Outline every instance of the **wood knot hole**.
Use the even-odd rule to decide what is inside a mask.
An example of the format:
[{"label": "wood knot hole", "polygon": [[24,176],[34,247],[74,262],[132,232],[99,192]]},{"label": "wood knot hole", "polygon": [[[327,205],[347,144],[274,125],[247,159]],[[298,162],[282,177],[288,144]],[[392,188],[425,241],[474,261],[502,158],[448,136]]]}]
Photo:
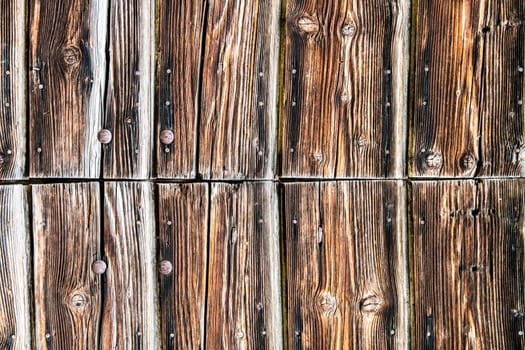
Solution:
[{"label": "wood knot hole", "polygon": [[380,310],[382,306],[382,302],[381,298],[376,295],[370,295],[365,297],[360,301],[359,306],[361,313],[365,314],[369,314],[376,313]]},{"label": "wood knot hole", "polygon": [[81,59],[81,54],[80,50],[76,47],[74,46],[70,46],[62,49],[62,57],[65,64],[70,66],[75,65],[79,63]]},{"label": "wood knot hole", "polygon": [[318,301],[318,305],[320,309],[326,316],[330,316],[334,315],[337,309],[337,302],[336,297],[329,293],[325,293],[319,297]]},{"label": "wood knot hole", "polygon": [[343,25],[341,29],[341,34],[344,36],[352,36],[355,34],[356,28],[355,24],[353,23],[347,23]]},{"label": "wood knot hole", "polygon": [[87,296],[82,293],[75,293],[71,296],[70,300],[70,304],[73,308],[77,309],[81,309],[85,307],[87,304],[88,300]]},{"label": "wood knot hole", "polygon": [[460,164],[461,168],[465,171],[471,170],[476,167],[477,161],[473,154],[469,153],[467,153],[463,155],[460,160]]},{"label": "wood knot hole", "polygon": [[424,157],[424,164],[427,168],[432,169],[440,169],[442,166],[443,161],[442,157],[440,153],[428,151]]},{"label": "wood knot hole", "polygon": [[319,24],[314,18],[307,16],[302,16],[304,17],[300,17],[297,21],[297,26],[299,30],[305,33],[315,33],[319,31]]}]

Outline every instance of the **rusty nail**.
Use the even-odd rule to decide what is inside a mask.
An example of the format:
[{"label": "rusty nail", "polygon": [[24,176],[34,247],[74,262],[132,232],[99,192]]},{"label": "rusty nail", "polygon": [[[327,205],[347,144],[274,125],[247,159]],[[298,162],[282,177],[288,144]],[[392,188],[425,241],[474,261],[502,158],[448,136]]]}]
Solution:
[{"label": "rusty nail", "polygon": [[174,134],[172,130],[170,130],[164,129],[166,130],[162,130],[160,134],[160,139],[163,144],[171,144],[174,140]]},{"label": "rusty nail", "polygon": [[105,262],[102,260],[95,260],[97,261],[93,262],[92,267],[93,272],[97,274],[103,274],[106,270],[107,266]]},{"label": "rusty nail", "polygon": [[167,260],[164,260],[160,262],[159,272],[164,275],[167,275],[171,273],[173,267],[171,262]]},{"label": "rusty nail", "polygon": [[112,138],[112,132],[107,129],[101,129],[98,134],[98,138],[99,142],[103,144],[107,144],[111,142]]}]

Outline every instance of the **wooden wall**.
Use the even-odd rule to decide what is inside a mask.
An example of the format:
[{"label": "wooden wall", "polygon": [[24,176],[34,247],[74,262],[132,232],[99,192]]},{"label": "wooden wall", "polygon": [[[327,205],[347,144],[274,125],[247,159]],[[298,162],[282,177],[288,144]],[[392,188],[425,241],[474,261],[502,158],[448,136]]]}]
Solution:
[{"label": "wooden wall", "polygon": [[512,0],[212,0],[0,0],[0,278],[0,349],[525,349],[525,33],[525,2]]}]

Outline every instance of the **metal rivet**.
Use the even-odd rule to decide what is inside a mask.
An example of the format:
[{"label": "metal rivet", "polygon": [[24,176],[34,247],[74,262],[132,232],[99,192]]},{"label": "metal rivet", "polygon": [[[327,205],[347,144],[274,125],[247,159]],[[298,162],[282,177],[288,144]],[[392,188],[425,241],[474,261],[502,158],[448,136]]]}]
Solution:
[{"label": "metal rivet", "polygon": [[171,226],[172,225],[172,221],[168,220],[167,223],[168,226]]},{"label": "metal rivet", "polygon": [[103,144],[107,144],[111,142],[112,138],[112,132],[107,129],[103,129],[101,130],[100,130],[97,137],[98,137],[99,142]]},{"label": "metal rivet", "polygon": [[164,260],[160,262],[159,271],[161,274],[166,275],[170,274],[172,271],[173,267],[171,262],[167,260]]},{"label": "metal rivet", "polygon": [[42,148],[40,147],[38,147],[37,150],[38,153],[41,153],[42,152]]},{"label": "metal rivet", "polygon": [[44,87],[44,85],[43,84],[39,84],[38,87],[41,91]]},{"label": "metal rivet", "polygon": [[166,72],[167,74],[171,74],[172,70],[171,72],[171,69],[167,69]]},{"label": "metal rivet", "polygon": [[8,70],[6,70],[5,74],[8,75],[10,75],[10,71]]},{"label": "metal rivet", "polygon": [[160,134],[160,141],[164,144],[171,144],[174,140],[174,134],[172,130],[170,130],[164,129],[166,130],[162,130]]},{"label": "metal rivet", "polygon": [[106,263],[102,260],[96,260],[92,265],[92,271],[97,274],[102,274],[106,271],[107,267]]},{"label": "metal rivet", "polygon": [[169,101],[165,101],[165,105],[168,106],[172,105],[171,104],[171,102]]}]

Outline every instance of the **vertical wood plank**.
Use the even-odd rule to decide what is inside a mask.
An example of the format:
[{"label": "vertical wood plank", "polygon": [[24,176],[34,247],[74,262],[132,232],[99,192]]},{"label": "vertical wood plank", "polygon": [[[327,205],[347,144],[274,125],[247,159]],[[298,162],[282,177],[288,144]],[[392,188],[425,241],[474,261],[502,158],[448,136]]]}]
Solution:
[{"label": "vertical wood plank", "polygon": [[160,288],[161,324],[160,338],[163,349],[199,349],[204,348],[205,297],[206,285],[207,261],[208,184],[158,184],[158,212],[160,269],[159,273]]},{"label": "vertical wood plank", "polygon": [[[0,186],[0,278],[1,282],[0,287],[0,349],[30,349],[32,344],[31,307],[29,286],[31,285],[30,278],[30,262],[31,258],[29,246],[30,242],[28,219],[26,188],[20,185]],[[16,206],[11,204],[16,202]]]},{"label": "vertical wood plank", "polygon": [[96,349],[98,345],[98,334],[100,318],[100,277],[92,271],[92,263],[99,258],[100,246],[100,225],[99,186],[95,183],[73,183],[69,184],[33,185],[32,205],[33,209],[34,269],[35,285],[34,289],[36,324],[35,340],[37,349]]},{"label": "vertical wood plank", "polygon": [[108,0],[51,1],[33,0],[30,3],[30,59],[29,90],[30,148],[29,152],[31,177],[67,177],[96,178],[100,176],[101,156],[101,148],[96,136],[101,126],[106,64],[105,60]]},{"label": "vertical wood plank", "polygon": [[155,265],[155,213],[151,183],[141,182],[111,182],[104,185],[104,250],[107,260],[106,282],[105,286],[101,338],[102,349],[157,349],[158,335],[156,280]]},{"label": "vertical wood plank", "polygon": [[415,280],[415,313],[413,341],[416,348],[439,349],[522,349],[525,345],[524,331],[525,281],[525,188],[522,180],[490,180],[481,182],[466,181],[418,182],[413,185],[414,270]]},{"label": "vertical wood plank", "polygon": [[289,0],[286,7],[286,20],[284,76],[284,106],[282,160],[282,175],[288,177],[401,177],[404,173],[405,127],[408,69],[408,25],[410,0],[387,1],[383,0],[363,1],[351,0],[337,1]]},{"label": "vertical wood plank", "polygon": [[525,137],[523,97],[525,82],[524,74],[525,34],[522,24],[525,13],[525,3],[521,1],[480,0],[463,2],[450,0],[442,1],[420,0],[417,5],[416,18],[414,85],[414,100],[410,148],[410,176],[435,176],[470,177],[478,175],[493,176],[517,176],[525,174]]},{"label": "vertical wood plank", "polygon": [[407,273],[405,188],[401,182],[325,182],[288,184],[284,185],[284,227],[286,242],[286,262],[288,317],[288,348],[295,349],[408,349],[408,288]]},{"label": "vertical wood plank", "polygon": [[196,178],[197,142],[197,131],[202,48],[206,1],[174,1],[160,0],[158,14],[159,18],[158,61],[157,74],[158,88],[156,109],[159,116],[156,143],[157,165],[157,176],[164,178]]},{"label": "vertical wood plank", "polygon": [[207,178],[243,179],[248,178],[273,178],[276,154],[278,56],[280,0],[264,0],[248,1],[218,0],[208,2],[202,83],[201,113],[199,128],[199,149],[198,160],[200,176]]},{"label": "vertical wood plank", "polygon": [[117,0],[111,2],[110,12],[109,41],[109,64],[104,124],[104,128],[112,132],[112,138],[110,143],[104,145],[104,166],[103,173],[106,178],[133,178],[144,179],[149,177],[151,171],[153,150],[152,141],[154,106],[154,68],[153,64],[155,40],[154,1],[150,0]]},{"label": "vertical wood plank", "polygon": [[257,183],[227,184],[212,184],[210,211],[209,266],[206,330],[206,348],[267,349],[282,349],[280,264],[277,197],[275,183]]},{"label": "vertical wood plank", "polygon": [[0,7],[0,116],[0,179],[19,179],[24,176],[25,166],[26,140],[26,83],[26,45],[26,41],[19,38],[25,38],[27,30],[26,25],[26,2],[21,0],[0,0]]}]

